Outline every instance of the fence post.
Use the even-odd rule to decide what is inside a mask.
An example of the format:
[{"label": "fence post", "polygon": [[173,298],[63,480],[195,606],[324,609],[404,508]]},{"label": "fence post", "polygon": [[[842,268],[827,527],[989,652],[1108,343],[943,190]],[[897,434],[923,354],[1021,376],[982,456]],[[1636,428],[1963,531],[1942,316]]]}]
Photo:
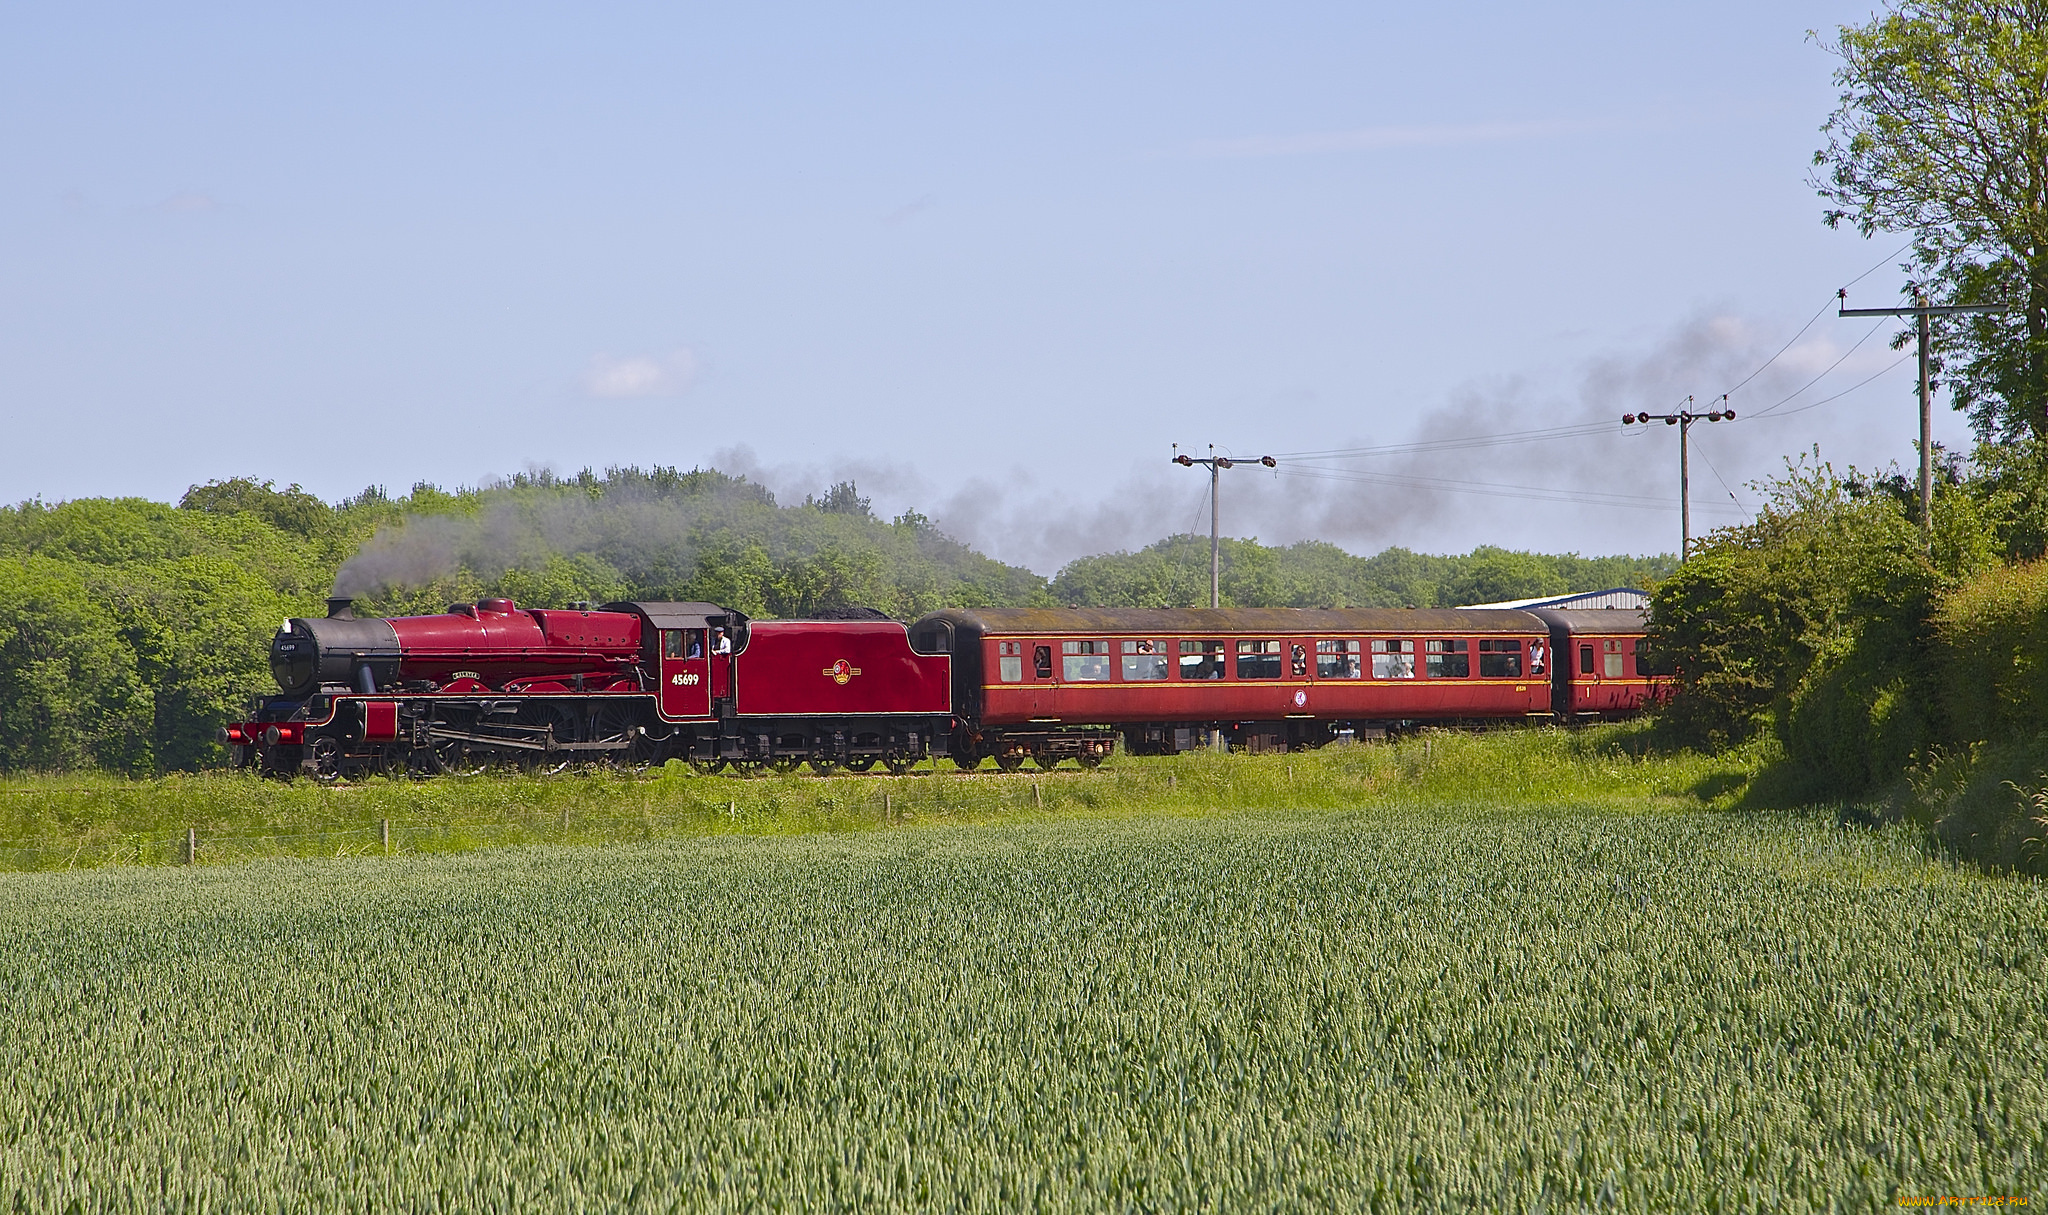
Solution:
[{"label": "fence post", "polygon": [[1043,802],[1040,784],[1035,780],[1032,785],[1034,805],[1038,808],[1043,809]]},{"label": "fence post", "polygon": [[391,853],[390,820],[386,817],[380,820],[380,839],[383,851],[388,857]]},{"label": "fence post", "polygon": [[196,827],[188,827],[185,843],[184,862],[188,866],[196,863]]},{"label": "fence post", "polygon": [[885,823],[893,821],[893,810],[891,794],[885,791],[883,799],[884,819]]},{"label": "fence post", "polygon": [[736,817],[736,800],[729,798],[727,808],[727,817],[732,818]]},{"label": "fence post", "polygon": [[1167,787],[1170,792],[1177,788],[1177,775],[1169,772],[1167,782]]}]

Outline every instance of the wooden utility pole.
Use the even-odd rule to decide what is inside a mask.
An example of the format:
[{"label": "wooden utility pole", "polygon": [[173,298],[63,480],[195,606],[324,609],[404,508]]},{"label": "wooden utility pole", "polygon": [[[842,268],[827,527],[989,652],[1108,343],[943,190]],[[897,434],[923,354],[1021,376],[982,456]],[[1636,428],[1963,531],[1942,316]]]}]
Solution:
[{"label": "wooden utility pole", "polygon": [[1185,467],[1191,467],[1198,464],[1207,465],[1211,472],[1211,551],[1210,608],[1220,608],[1220,509],[1218,499],[1220,484],[1220,471],[1242,463],[1256,463],[1267,468],[1277,467],[1277,460],[1269,455],[1251,459],[1238,460],[1214,454],[1214,444],[1210,445],[1210,457],[1200,458],[1178,453],[1176,444],[1172,462]]},{"label": "wooden utility pole", "polygon": [[[1688,445],[1689,427],[1696,421],[1703,420],[1711,422],[1733,421],[1736,415],[1732,409],[1715,409],[1702,413],[1696,413],[1687,408],[1671,414],[1632,413],[1623,415],[1623,425],[1646,424],[1656,419],[1679,427],[1680,447],[1681,509],[1681,563],[1689,556],[1690,534],[1689,505],[1689,460]],[[1688,396],[1685,403],[1689,407],[1693,402],[1693,397]]]},{"label": "wooden utility pole", "polygon": [[1912,316],[1916,317],[1919,403],[1919,492],[1923,542],[1931,552],[1932,542],[1931,330],[1930,317],[1936,315],[1997,313],[2010,310],[2008,305],[1930,305],[1924,292],[1916,290],[1912,306],[1850,309],[1846,306],[1846,287],[1838,292],[1840,317]]}]

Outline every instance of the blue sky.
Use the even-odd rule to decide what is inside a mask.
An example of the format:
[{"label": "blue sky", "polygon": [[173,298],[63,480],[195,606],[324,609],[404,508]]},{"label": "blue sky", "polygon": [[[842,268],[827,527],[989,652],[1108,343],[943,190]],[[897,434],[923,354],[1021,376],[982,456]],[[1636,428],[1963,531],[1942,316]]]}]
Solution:
[{"label": "blue sky", "polygon": [[[166,500],[210,477],[255,474],[336,498],[368,485],[465,484],[535,466],[710,464],[755,475],[787,498],[853,475],[885,514],[915,507],[992,552],[1039,567],[1206,524],[1203,476],[1167,465],[1171,444],[1292,453],[1567,426],[1722,393],[1770,358],[1850,278],[1856,304],[1887,302],[1901,281],[1885,242],[1825,230],[1805,174],[1832,98],[1831,59],[1805,32],[1868,18],[1868,4],[1730,3],[1692,6],[1035,5],[1004,12],[969,6],[5,6],[0,19],[0,500],[134,493]],[[1231,533],[1444,551],[1491,543],[1593,553],[1676,548],[1676,442],[1616,426],[1570,439],[1322,461],[1346,479],[1231,470],[1222,504]],[[1834,368],[1774,416],[1696,432],[1695,512],[1702,526],[1738,519],[1752,480],[1814,444],[1839,465],[1912,461],[1911,371],[1865,325],[1824,317],[1732,399],[1754,412]],[[1943,409],[1937,433],[1958,444],[1967,432]],[[1838,401],[1790,412],[1876,375]]]}]

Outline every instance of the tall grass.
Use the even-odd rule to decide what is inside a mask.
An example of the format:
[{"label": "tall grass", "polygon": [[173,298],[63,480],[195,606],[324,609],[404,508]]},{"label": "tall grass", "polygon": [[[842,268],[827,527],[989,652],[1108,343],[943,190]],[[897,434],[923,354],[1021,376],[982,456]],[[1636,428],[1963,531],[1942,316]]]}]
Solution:
[{"label": "tall grass", "polygon": [[1523,730],[1477,735],[1434,731],[1393,744],[1344,746],[1295,755],[1250,756],[1197,753],[1168,758],[1117,757],[1098,770],[957,773],[947,764],[908,776],[700,777],[678,763],[645,775],[598,771],[551,776],[487,775],[419,780],[375,778],[352,784],[281,783],[229,772],[135,780],[94,774],[0,777],[0,867],[31,870],[180,862],[192,831],[201,864],[272,855],[308,856],[382,853],[387,821],[392,851],[427,854],[514,843],[623,841],[699,835],[861,830],[928,822],[977,822],[1074,813],[1213,814],[1258,809],[1422,805],[1515,809],[1665,809],[1713,798],[1748,775],[1740,760],[1645,754],[1642,726],[1626,725],[1583,731]]}]

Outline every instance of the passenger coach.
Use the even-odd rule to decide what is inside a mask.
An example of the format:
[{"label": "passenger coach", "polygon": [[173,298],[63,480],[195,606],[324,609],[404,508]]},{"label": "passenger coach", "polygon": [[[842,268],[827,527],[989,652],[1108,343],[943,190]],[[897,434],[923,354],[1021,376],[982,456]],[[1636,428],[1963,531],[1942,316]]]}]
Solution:
[{"label": "passenger coach", "polygon": [[1113,609],[952,609],[925,616],[911,627],[913,649],[953,655],[954,758],[967,766],[991,756],[1007,769],[1030,757],[1048,765],[1070,756],[1091,765],[1109,754],[1118,734],[1134,754],[1171,753],[1204,745],[1210,731],[1221,731],[1232,744],[1254,751],[1315,747],[1349,730],[1362,735],[1404,725],[1549,717],[1552,712],[1553,629],[1531,613],[1499,610]]}]

